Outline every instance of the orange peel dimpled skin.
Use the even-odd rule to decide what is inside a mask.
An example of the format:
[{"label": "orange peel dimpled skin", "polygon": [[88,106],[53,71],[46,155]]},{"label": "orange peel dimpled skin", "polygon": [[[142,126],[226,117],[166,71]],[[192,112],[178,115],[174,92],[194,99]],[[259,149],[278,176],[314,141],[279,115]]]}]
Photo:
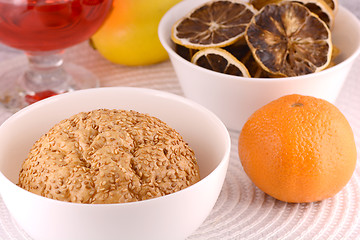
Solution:
[{"label": "orange peel dimpled skin", "polygon": [[333,104],[318,98],[293,94],[285,96],[271,102],[256,111],[245,124],[240,134],[238,146],[239,156],[245,172],[257,187],[277,199],[288,202],[310,202],[319,201],[333,196],[341,190],[349,181],[355,169],[357,156],[353,132],[345,116]]}]

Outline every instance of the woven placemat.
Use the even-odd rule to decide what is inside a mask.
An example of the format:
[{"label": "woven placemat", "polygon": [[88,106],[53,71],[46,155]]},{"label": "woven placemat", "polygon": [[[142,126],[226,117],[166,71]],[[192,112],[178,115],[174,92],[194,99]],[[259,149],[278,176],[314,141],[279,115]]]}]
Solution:
[{"label": "woven placemat", "polygon": [[[232,144],[230,164],[222,191],[215,206],[206,221],[187,239],[191,240],[206,239],[310,239],[360,239],[360,170],[358,165],[351,180],[345,188],[334,197],[320,202],[305,204],[292,204],[279,201],[265,194],[253,185],[244,172],[237,154],[237,139],[240,132],[230,131]],[[100,78],[102,86],[127,86],[151,88],[182,95],[182,91],[169,61],[150,66],[136,67],[127,67],[110,63],[99,55],[96,51],[90,48],[86,42],[68,50],[66,54],[66,60],[72,61],[90,69]],[[336,104],[348,119],[354,130],[358,153],[360,145],[360,86],[358,79],[360,72],[360,56],[356,62],[341,92]],[[31,240],[14,222],[0,198],[0,239]],[[26,61],[25,57],[21,56],[0,62],[0,71],[5,71]],[[10,115],[4,109],[0,109],[0,124]]]}]

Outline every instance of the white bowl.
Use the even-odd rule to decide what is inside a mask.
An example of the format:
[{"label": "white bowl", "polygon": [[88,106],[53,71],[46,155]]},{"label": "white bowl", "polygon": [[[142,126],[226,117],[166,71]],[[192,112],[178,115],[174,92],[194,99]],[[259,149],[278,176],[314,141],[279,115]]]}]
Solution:
[{"label": "white bowl", "polygon": [[353,63],[360,52],[360,24],[358,19],[351,12],[340,6],[339,10],[337,14],[333,31],[333,43],[341,50],[337,65],[321,72],[302,76],[285,78],[247,78],[228,75],[215,72],[195,65],[184,59],[175,52],[173,43],[170,38],[172,25],[191,10],[210,0],[184,0],[173,7],[164,15],[160,22],[158,30],[159,37],[162,44],[168,53],[185,96],[201,104],[218,115],[228,128],[234,130],[240,130],[250,115],[256,110],[267,103],[284,95],[295,93],[313,96],[327,100],[334,103],[345,81]]},{"label": "white bowl", "polygon": [[[217,199],[223,184],[227,169],[230,151],[230,138],[225,126],[214,114],[198,104],[179,96],[150,89],[116,87],[118,88],[103,88],[84,90],[63,94],[40,101],[21,110],[12,116],[0,126],[0,190],[3,200],[16,222],[32,237],[36,240],[70,240],[155,239],[184,239],[200,226],[212,209]],[[16,185],[21,165],[33,143],[43,134],[47,132],[54,124],[79,112],[92,110],[98,108],[121,109],[131,109],[157,117],[164,121],[179,132],[194,150],[197,157],[201,176],[201,181],[181,191],[162,197],[138,202],[117,204],[81,204],[58,201],[39,196],[22,189]]]}]

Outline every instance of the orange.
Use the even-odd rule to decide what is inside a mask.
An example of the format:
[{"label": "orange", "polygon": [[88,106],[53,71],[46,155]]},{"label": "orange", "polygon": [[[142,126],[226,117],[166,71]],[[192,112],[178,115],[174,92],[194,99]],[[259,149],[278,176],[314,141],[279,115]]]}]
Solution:
[{"label": "orange", "polygon": [[279,200],[298,203],[319,201],[333,196],[341,190],[349,181],[354,171],[356,163],[356,147],[353,132],[347,120],[337,107],[326,101],[315,97],[298,95],[287,95],[271,102],[257,110],[244,125],[239,137],[238,147],[239,155],[243,168],[246,173],[256,186],[271,196]]}]

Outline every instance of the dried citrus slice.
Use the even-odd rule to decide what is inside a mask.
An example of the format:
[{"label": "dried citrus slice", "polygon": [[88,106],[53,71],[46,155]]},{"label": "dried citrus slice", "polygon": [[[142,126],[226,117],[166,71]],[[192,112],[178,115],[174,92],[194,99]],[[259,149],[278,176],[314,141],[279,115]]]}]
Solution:
[{"label": "dried citrus slice", "polygon": [[256,78],[263,78],[270,77],[268,73],[258,64],[254,58],[250,49],[246,43],[242,44],[242,43],[238,44],[233,44],[224,48],[224,49],[230,53],[242,63],[244,64],[248,71],[251,77]]},{"label": "dried citrus slice", "polygon": [[331,59],[332,50],[331,33],[327,26],[318,16],[311,12],[304,6],[300,4],[292,2],[283,2],[279,4],[270,4],[265,6],[252,20],[247,29],[245,37],[256,61],[267,71],[273,74],[285,76],[297,76],[320,71],[327,67]]},{"label": "dried citrus slice", "polygon": [[334,12],[328,4],[323,0],[281,0],[284,1],[290,1],[300,3],[304,5],[312,12],[319,16],[320,20],[321,19],[327,24],[330,29],[334,26],[334,21],[335,19]]},{"label": "dried citrus slice", "polygon": [[220,48],[207,48],[201,50],[194,54],[192,58],[191,62],[197,65],[205,68],[211,70],[221,73],[238,76],[251,77],[247,69],[244,64],[243,64],[238,60],[231,54],[225,50]]},{"label": "dried citrus slice", "polygon": [[208,47],[222,47],[227,46],[235,42],[244,36],[245,30],[252,17],[257,11],[252,5],[238,0],[220,0],[216,1],[211,1],[196,8],[178,21],[173,25],[171,38],[176,43],[183,46],[194,49],[200,49]]},{"label": "dried citrus slice", "polygon": [[191,49],[178,44],[175,44],[175,52],[185,59],[189,61],[191,61],[192,56],[199,50],[193,49]]},{"label": "dried citrus slice", "polygon": [[341,52],[339,48],[337,46],[333,45],[332,56],[331,55],[331,60],[328,66],[326,67],[329,68],[335,66],[338,62],[337,63],[337,58],[340,54]]},{"label": "dried citrus slice", "polygon": [[286,1],[297,2],[302,4],[306,6],[309,10],[318,15],[320,19],[321,19],[331,28],[333,27],[334,21],[334,11],[331,7],[337,8],[337,3],[336,5],[335,0],[250,0],[250,2],[256,9],[260,9],[269,4],[273,4],[282,2]]},{"label": "dried citrus slice", "polygon": [[269,4],[278,3],[282,1],[283,0],[249,0],[249,3],[253,5],[257,10],[259,10],[264,7],[264,6]]},{"label": "dried citrus slice", "polygon": [[336,14],[338,10],[338,4],[339,6],[338,1],[339,0],[324,0],[327,5],[333,10],[334,14]]}]

